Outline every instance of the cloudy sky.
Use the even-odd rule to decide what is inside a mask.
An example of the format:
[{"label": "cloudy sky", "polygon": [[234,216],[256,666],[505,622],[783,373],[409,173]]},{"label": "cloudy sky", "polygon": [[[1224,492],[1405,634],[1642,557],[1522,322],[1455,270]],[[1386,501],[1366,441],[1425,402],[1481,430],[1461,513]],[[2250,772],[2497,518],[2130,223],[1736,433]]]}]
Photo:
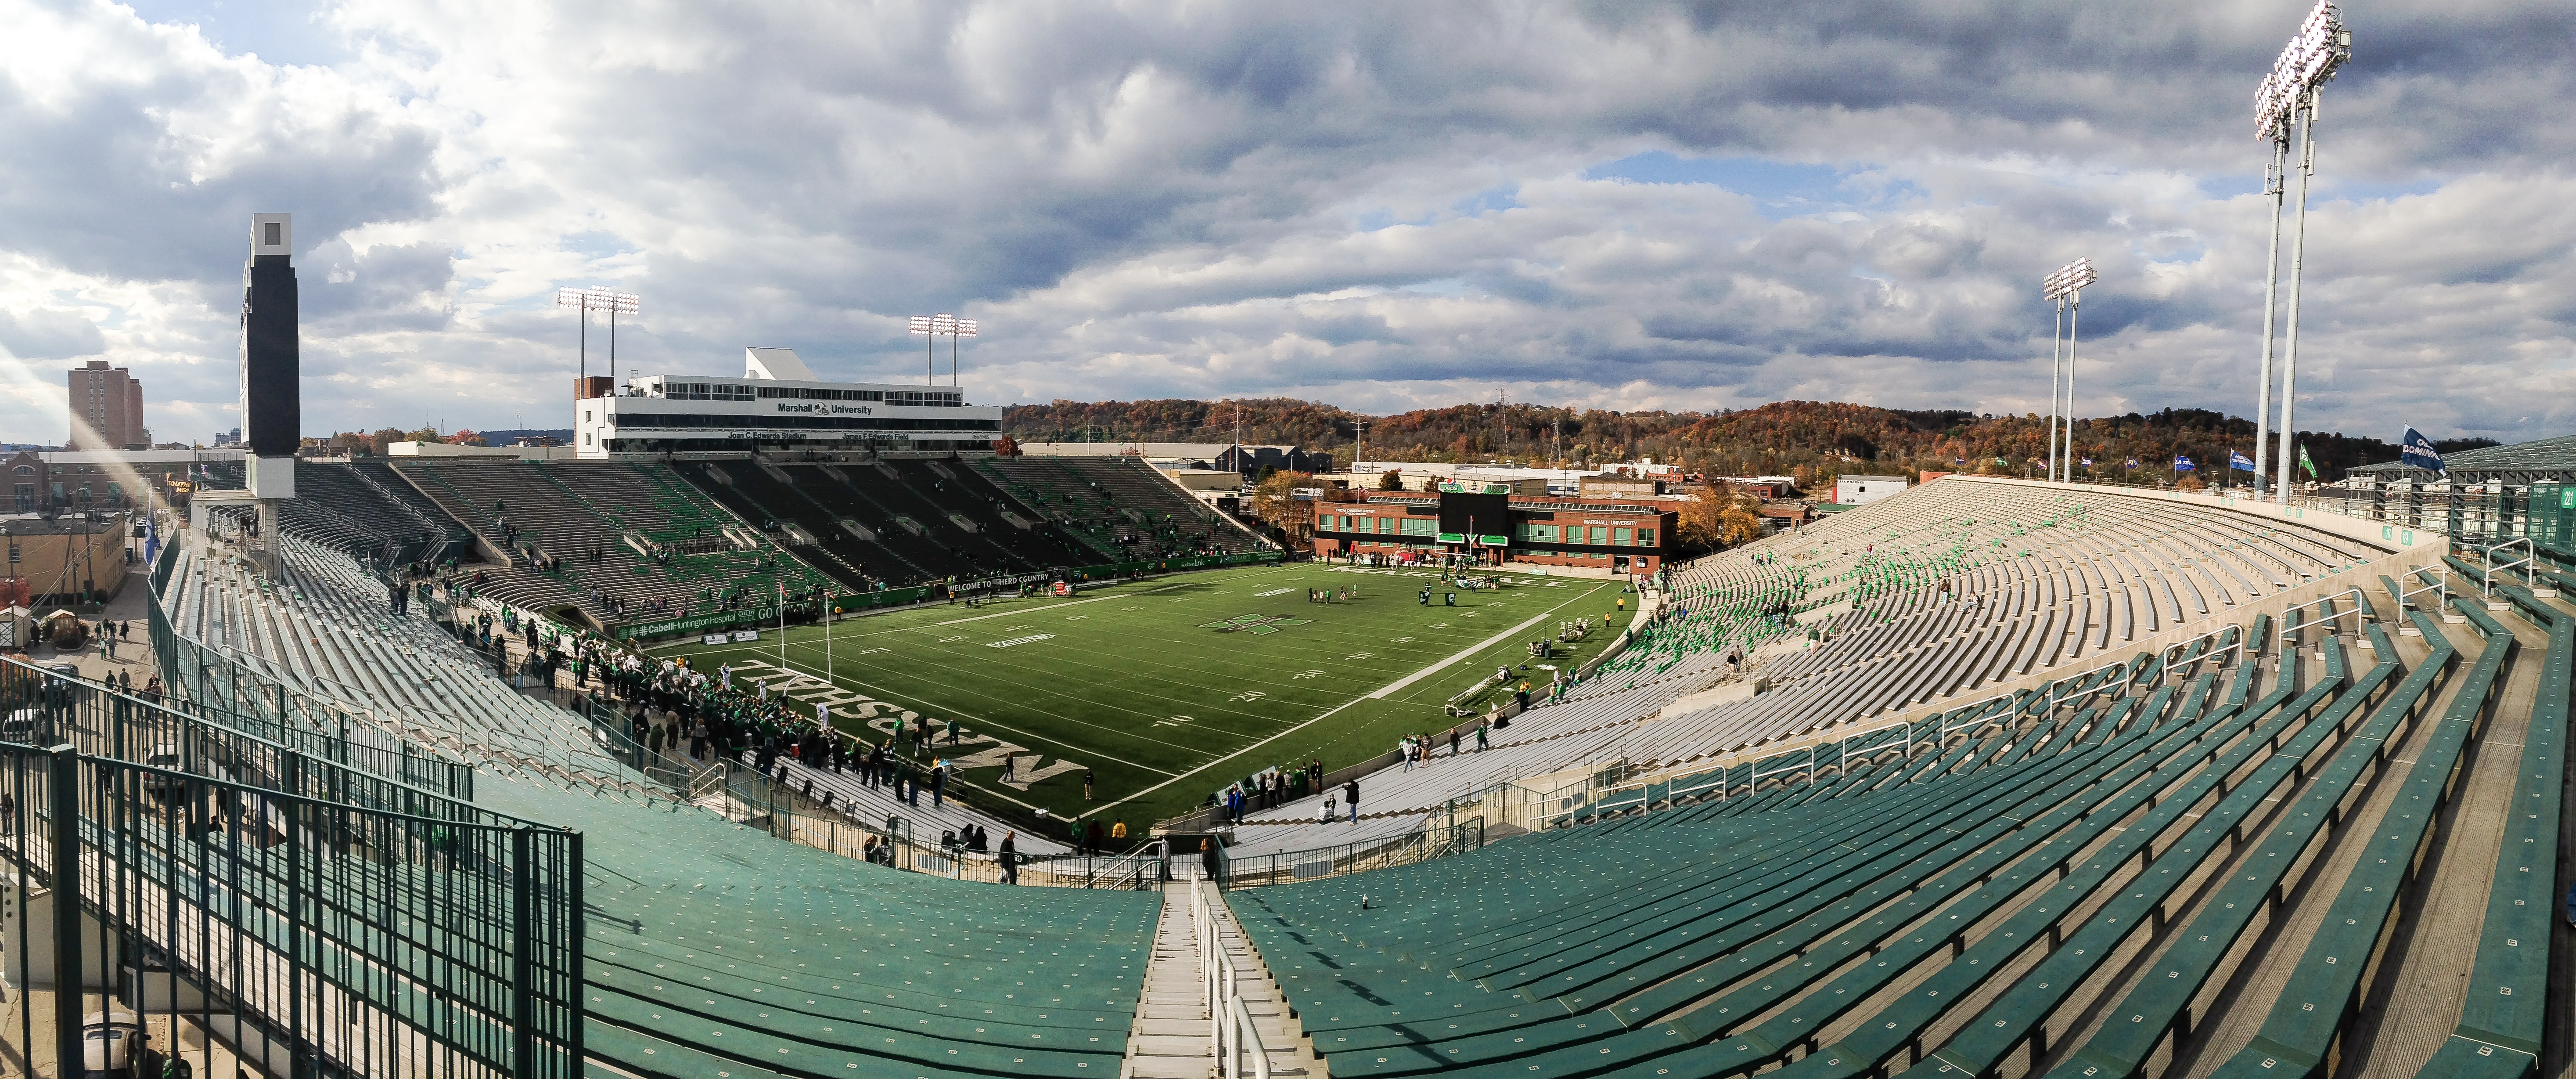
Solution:
[{"label": "cloudy sky", "polygon": [[[619,330],[620,370],[736,374],[745,344],[793,347],[829,378],[920,379],[923,357],[905,316],[953,310],[985,327],[962,351],[970,400],[1295,394],[1372,412],[1494,398],[1615,408],[1737,408],[1792,397],[2000,412],[2044,408],[2051,323],[2037,280],[2077,255],[2101,266],[2084,308],[2079,412],[2202,406],[2252,414],[2270,208],[2249,103],[2306,0],[2161,3],[1447,4],[523,3],[0,0],[0,441],[64,438],[63,368],[104,357],[144,378],[157,437],[198,440],[235,425],[235,310],[251,212],[294,212],[304,310],[304,429],[567,426],[576,326],[551,300],[558,285],[609,285],[644,296],[644,315]],[[2576,431],[2576,84],[2563,54],[2576,14],[2563,0],[2354,2],[2354,61],[2329,89],[2310,213],[2298,412],[2302,424],[2392,437],[2400,425],[2513,440]]]}]

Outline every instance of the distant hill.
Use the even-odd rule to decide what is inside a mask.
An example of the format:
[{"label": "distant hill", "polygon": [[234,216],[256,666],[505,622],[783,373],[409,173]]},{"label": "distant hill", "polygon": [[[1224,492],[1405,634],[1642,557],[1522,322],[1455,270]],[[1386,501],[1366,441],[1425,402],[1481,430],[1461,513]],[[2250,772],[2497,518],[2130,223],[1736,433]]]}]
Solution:
[{"label": "distant hill", "polygon": [[[1020,441],[1232,441],[1240,418],[1241,440],[1331,449],[1346,463],[1363,422],[1370,460],[1459,462],[1507,459],[1528,465],[1561,458],[1572,464],[1645,458],[1723,475],[1794,475],[1804,484],[1836,475],[1970,470],[2019,475],[2044,456],[2049,422],[2039,415],[1987,416],[1956,410],[1900,410],[1833,402],[1789,401],[1720,413],[1580,410],[1524,405],[1467,404],[1374,417],[1312,401],[1263,399],[1059,402],[1006,407],[1003,429]],[[2115,479],[2133,458],[2142,472],[2167,472],[2177,454],[2191,458],[2204,479],[2218,479],[2234,449],[2253,457],[2253,422],[2194,408],[2077,420],[2075,453],[2095,461],[2095,474]],[[2324,479],[2335,480],[2352,466],[2397,459],[2395,446],[2379,438],[2302,431],[2300,438]],[[2485,438],[2441,443],[2444,450],[2496,444]]]}]

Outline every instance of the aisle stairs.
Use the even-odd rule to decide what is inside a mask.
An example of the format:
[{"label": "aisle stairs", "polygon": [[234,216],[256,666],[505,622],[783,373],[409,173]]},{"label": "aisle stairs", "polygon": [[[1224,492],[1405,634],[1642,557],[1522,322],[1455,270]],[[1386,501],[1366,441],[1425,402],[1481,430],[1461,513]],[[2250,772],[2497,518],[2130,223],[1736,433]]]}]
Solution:
[{"label": "aisle stairs", "polygon": [[[1121,1079],[1299,1079],[1326,1073],[1263,961],[1246,940],[1218,888],[1199,878],[1165,883],[1161,916]],[[1237,1006],[1257,1034],[1257,1042],[1223,1030],[1210,1011],[1236,1016]],[[1230,1037],[1233,1061],[1219,1062],[1216,1047],[1219,1036]],[[1209,940],[1225,957],[1211,977]]]}]

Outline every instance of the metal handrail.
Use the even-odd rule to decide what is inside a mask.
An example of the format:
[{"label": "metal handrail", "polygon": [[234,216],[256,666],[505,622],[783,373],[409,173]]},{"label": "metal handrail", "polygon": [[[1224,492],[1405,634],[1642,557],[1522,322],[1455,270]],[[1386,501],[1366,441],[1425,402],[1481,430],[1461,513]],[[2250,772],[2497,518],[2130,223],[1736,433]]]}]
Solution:
[{"label": "metal handrail", "polygon": [[[1335,876],[1420,862],[1482,847],[1485,835],[1484,817],[1473,816],[1443,824],[1436,809],[1422,825],[1411,830],[1366,841],[1267,854],[1226,856],[1223,887],[1228,889],[1272,885],[1323,876]],[[1303,877],[1296,876],[1301,867],[1321,865],[1326,868]]]},{"label": "metal handrail", "polygon": [[[2494,586],[2497,570],[2510,571],[2518,567],[2525,572],[2527,588],[2537,588],[2537,548],[2531,539],[2525,537],[2508,540],[2479,548],[2485,598],[2492,602],[2495,597]],[[2495,560],[2498,553],[2519,544],[2525,552],[2520,559],[2499,563]]]},{"label": "metal handrail", "polygon": [[[1130,852],[1096,866],[1087,867],[1079,873],[1087,888],[1099,888],[1100,882],[1115,876],[1132,881],[1140,876],[1147,867],[1161,864],[1168,855],[1169,840],[1157,839]],[[1031,867],[1045,866],[1049,861],[1066,861],[1079,856],[1068,855],[1057,858],[1034,860]],[[1063,876],[1048,866],[1049,874]]]},{"label": "metal handrail", "polygon": [[[2451,570],[2447,566],[2438,564],[2419,568],[2414,575],[2399,574],[2399,591],[2394,597],[2401,613],[2411,605],[2409,601],[2412,597],[2428,592],[2437,592],[2437,602],[2433,610],[2447,615],[2450,601],[2449,579]],[[2409,580],[2422,580],[2426,582],[2407,588]]]},{"label": "metal handrail", "polygon": [[1238,1033],[1229,1054],[1220,1060],[1220,1074],[1242,1076],[1238,1054],[1248,1051],[1253,1064],[1252,1079],[1270,1079],[1266,1048],[1263,1044],[1254,1021],[1241,997],[1237,995],[1230,1000],[1231,1025]]},{"label": "metal handrail", "polygon": [[2277,621],[2276,640],[2286,650],[2291,641],[2291,634],[2314,623],[2294,623],[2290,616],[2294,613],[2332,603],[2337,600],[2348,598],[2352,601],[2352,611],[2330,614],[2325,621],[2329,635],[2334,632],[2334,624],[2349,614],[2354,620],[2354,632],[2358,635],[2363,624],[2368,621],[2369,605],[2360,587],[2356,586],[2340,592],[2332,593],[2283,609]]},{"label": "metal handrail", "polygon": [[1191,890],[1192,916],[1202,958],[1203,984],[1202,1006],[1210,1023],[1211,1054],[1218,1077],[1242,1077],[1241,1056],[1248,1051],[1252,1059],[1251,1079],[1269,1079],[1267,1053],[1255,1023],[1238,989],[1239,972],[1216,938],[1216,922],[1203,880],[1193,880]]}]

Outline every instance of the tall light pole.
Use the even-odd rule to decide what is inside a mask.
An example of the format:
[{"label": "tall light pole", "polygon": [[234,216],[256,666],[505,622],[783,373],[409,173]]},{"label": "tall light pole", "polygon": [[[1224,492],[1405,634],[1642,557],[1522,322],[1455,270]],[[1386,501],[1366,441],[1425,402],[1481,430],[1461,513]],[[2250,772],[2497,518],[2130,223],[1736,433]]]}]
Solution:
[{"label": "tall light pole", "polygon": [[2253,483],[2257,500],[2265,496],[2274,363],[2275,321],[2279,280],[2279,253],[2282,211],[2286,200],[2286,162],[2291,133],[2287,111],[2278,107],[2280,73],[2277,68],[2258,88],[2257,111],[2261,135],[2273,143],[2273,159],[2266,176],[2266,194],[2273,198],[2271,229],[2267,251],[2265,305],[2258,400]]},{"label": "tall light pole", "polygon": [[950,336],[952,340],[952,385],[956,385],[956,340],[961,336],[977,336],[978,327],[975,320],[962,320],[949,313],[910,316],[909,333],[925,337],[926,385],[935,386],[935,339],[939,336]]},{"label": "tall light pole", "polygon": [[636,314],[640,309],[640,296],[622,293],[608,293],[608,306],[610,335],[609,374],[614,392],[616,373],[616,327],[619,314]]},{"label": "tall light pole", "polygon": [[[2043,280],[2044,298],[2052,301],[2063,315],[2064,333],[2064,401],[2062,413],[2058,396],[2057,355],[2056,340],[2053,336],[2052,359],[2052,412],[2048,459],[2050,481],[2071,481],[2072,455],[2072,406],[2074,394],[2077,329],[2081,289],[2097,280],[2097,274],[2087,257],[2061,267]],[[2059,416],[2063,416],[2063,450],[2059,441]]]},{"label": "tall light pole", "polygon": [[[2052,378],[2046,461],[2049,478],[2053,480],[2055,476],[2058,432],[2058,403],[2061,390],[2060,369],[2065,322],[2066,305],[2062,296],[2050,295],[2054,310],[2052,342],[2051,372]],[[2044,282],[2044,292],[2053,292],[2056,273],[2052,273]]]},{"label": "tall light pole", "polygon": [[952,340],[952,387],[959,386],[958,361],[958,339],[962,337],[977,336],[979,328],[976,320],[968,319],[952,319],[950,335]]},{"label": "tall light pole", "polygon": [[[2280,55],[2257,96],[2258,133],[2275,140],[2276,161],[2285,155],[2292,122],[2299,126],[2300,202],[2294,220],[2280,426],[2279,475],[2272,497],[2284,505],[2295,479],[2296,457],[2294,411],[2307,195],[2315,157],[2314,126],[2318,119],[2321,89],[2350,57],[2350,32],[2342,26],[2333,0],[2319,0]],[[2268,354],[2270,311],[2267,306],[2266,350]],[[2268,394],[2270,378],[2266,369],[2264,391]]]},{"label": "tall light pole", "polygon": [[580,316],[578,377],[577,387],[586,390],[586,335],[588,316],[593,311],[606,311],[610,317],[611,339],[610,380],[614,382],[614,330],[616,318],[619,314],[633,315],[640,310],[640,296],[592,286],[588,288],[558,288],[556,307],[579,310]]}]

